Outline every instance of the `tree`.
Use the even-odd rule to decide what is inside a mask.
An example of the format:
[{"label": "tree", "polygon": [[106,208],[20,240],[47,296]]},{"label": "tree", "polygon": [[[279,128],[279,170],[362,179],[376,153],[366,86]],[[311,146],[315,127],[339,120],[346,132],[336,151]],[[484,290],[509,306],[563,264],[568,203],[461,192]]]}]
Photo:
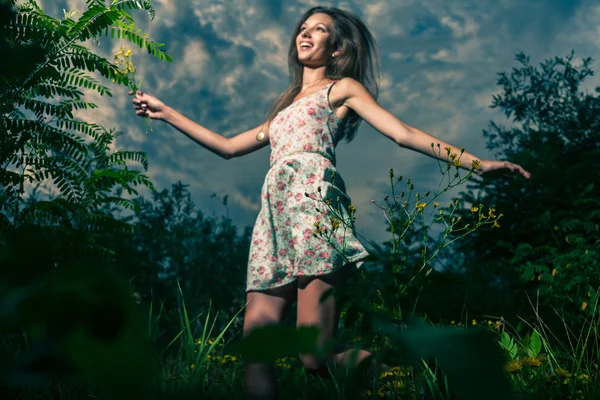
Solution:
[{"label": "tree", "polygon": [[487,145],[498,157],[521,164],[532,173],[531,180],[511,182],[504,180],[478,182],[461,195],[463,200],[476,205],[482,203],[493,205],[503,215],[500,229],[474,235],[469,242],[461,245],[457,254],[461,254],[461,259],[456,261],[471,282],[471,292],[476,294],[481,312],[533,318],[534,311],[528,299],[540,305],[540,311],[549,323],[557,317],[549,307],[557,309],[575,328],[582,320],[588,302],[592,303],[600,285],[600,196],[600,96],[600,87],[595,89],[596,94],[582,92],[581,87],[584,80],[593,74],[589,57],[576,63],[573,53],[545,61],[538,67],[532,66],[528,57],[521,53],[516,58],[520,65],[510,73],[500,72],[498,82],[504,92],[494,96],[492,106],[503,111],[507,118],[512,118],[513,126],[508,127],[492,122],[483,135],[489,140]]},{"label": "tree", "polygon": [[[131,300],[131,289],[120,273],[108,265],[106,256],[115,253],[95,242],[99,234],[131,234],[134,226],[116,218],[106,211],[111,208],[134,209],[135,203],[120,194],[136,195],[137,186],[152,188],[152,183],[139,167],[147,168],[147,157],[143,152],[109,149],[120,132],[74,119],[75,110],[90,110],[98,107],[84,99],[85,88],[111,97],[111,89],[94,78],[94,73],[120,84],[132,85],[131,77],[116,65],[86,48],[80,43],[105,36],[124,38],[163,60],[170,60],[157,43],[135,28],[134,20],[127,10],[142,10],[153,16],[155,11],[149,1],[126,0],[112,1],[108,6],[99,0],[87,0],[87,8],[77,21],[67,15],[61,20],[49,16],[32,0],[17,6],[14,0],[0,0],[0,50],[7,61],[0,64],[0,294],[0,329],[3,333],[3,343],[9,343],[27,332],[27,352],[16,347],[8,349],[9,358],[1,361],[8,382],[18,382],[35,374],[75,372],[119,390],[137,393],[147,384],[153,366],[148,345],[144,340],[144,327]],[[41,185],[54,185],[54,195],[39,199],[30,196]],[[120,360],[120,367],[110,364],[115,360]]]},{"label": "tree", "polygon": [[[189,313],[193,317],[211,307],[211,312],[218,311],[220,315],[214,329],[218,331],[244,306],[245,298],[244,290],[251,231],[248,226],[240,234],[230,218],[205,216],[201,211],[196,209],[186,185],[179,182],[172,185],[171,189],[153,193],[151,200],[135,199],[138,206],[134,215],[129,218],[136,228],[133,238],[129,235],[111,236],[105,238],[108,247],[114,248],[116,252],[115,263],[118,268],[126,273],[143,303],[148,304],[153,303],[156,310],[163,306],[163,314],[159,320],[160,336],[169,343],[180,330],[179,314],[181,303],[180,286]],[[241,321],[237,321],[232,332],[239,328]],[[222,202],[226,207],[226,198]]]}]

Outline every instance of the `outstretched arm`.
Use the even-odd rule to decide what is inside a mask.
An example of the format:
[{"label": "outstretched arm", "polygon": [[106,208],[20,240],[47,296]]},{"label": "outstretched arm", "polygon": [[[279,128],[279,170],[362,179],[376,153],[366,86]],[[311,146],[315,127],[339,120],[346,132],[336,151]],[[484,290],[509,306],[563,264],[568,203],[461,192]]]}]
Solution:
[{"label": "outstretched arm", "polygon": [[[268,135],[269,127],[269,123],[264,124],[230,138],[224,137],[196,123],[162,102],[153,96],[137,91],[133,100],[134,107],[138,116],[147,116],[153,119],[163,120],[205,148],[218,155],[226,159],[237,157],[253,152],[269,144]],[[265,135],[258,136],[258,132],[263,132]],[[135,94],[130,91],[130,95]]]},{"label": "outstretched arm", "polygon": [[[376,129],[402,147],[414,150],[431,157],[446,160],[448,155],[448,149],[453,154],[462,155],[460,159],[460,167],[469,170],[475,161],[480,161],[479,165],[474,172],[480,175],[491,175],[499,173],[518,173],[529,179],[530,174],[519,165],[504,161],[481,160],[470,153],[462,150],[423,131],[404,123],[377,103],[363,85],[351,78],[344,78],[334,86],[331,95],[332,102],[340,104],[353,110],[363,119]],[[438,143],[441,153],[438,149]]]}]

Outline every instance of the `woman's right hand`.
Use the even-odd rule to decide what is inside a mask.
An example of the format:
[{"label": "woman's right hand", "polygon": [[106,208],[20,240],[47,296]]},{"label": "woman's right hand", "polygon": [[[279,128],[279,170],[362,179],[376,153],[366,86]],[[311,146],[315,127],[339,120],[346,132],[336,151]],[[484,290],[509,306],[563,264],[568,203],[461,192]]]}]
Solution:
[{"label": "woman's right hand", "polygon": [[167,107],[163,102],[159,100],[155,97],[142,92],[138,90],[134,93],[133,91],[129,92],[129,95],[136,95],[132,101],[134,105],[134,109],[136,110],[136,115],[144,117],[148,117],[154,119],[164,119],[164,115]]}]

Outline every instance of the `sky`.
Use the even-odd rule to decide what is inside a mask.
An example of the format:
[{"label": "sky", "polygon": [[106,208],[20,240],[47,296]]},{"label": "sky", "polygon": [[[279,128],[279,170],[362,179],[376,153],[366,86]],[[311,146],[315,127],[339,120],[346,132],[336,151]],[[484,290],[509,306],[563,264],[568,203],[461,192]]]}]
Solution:
[{"label": "sky", "polygon": [[[358,0],[319,2],[308,0],[154,0],[156,18],[151,22],[144,13],[134,13],[138,24],[154,40],[163,43],[173,63],[161,62],[129,43],[105,38],[97,49],[99,54],[109,58],[123,44],[132,49],[138,77],[144,80],[143,89],[205,127],[228,138],[262,124],[269,104],[289,85],[286,55],[292,29],[305,11],[316,5],[336,6],[355,13],[367,24],[376,39],[380,54],[381,74],[379,103],[403,121],[485,159],[494,159],[482,134],[490,120],[509,125],[499,110],[490,109],[493,94],[500,93],[496,73],[518,67],[514,56],[521,51],[530,56],[533,64],[574,51],[577,58],[590,57],[597,59],[600,52],[600,2],[593,0]],[[150,165],[148,174],[160,191],[179,181],[188,185],[197,207],[208,215],[223,215],[226,209],[210,195],[229,196],[228,214],[240,228],[253,225],[260,208],[260,190],[269,165],[269,147],[243,157],[225,160],[198,145],[165,123],[153,121],[153,131],[146,134],[143,121],[135,115],[125,88],[115,88],[113,98],[91,94],[89,99],[101,107],[92,113],[79,113],[79,118],[123,131],[115,147],[147,152]],[[381,201],[390,190],[388,170],[410,178],[421,193],[435,190],[440,175],[433,159],[400,147],[364,123],[354,141],[337,146],[337,166],[357,211],[356,230],[376,244],[389,239],[383,214],[370,200]],[[48,14],[62,18],[64,10],[85,10],[85,0],[37,0]],[[587,81],[587,90],[600,84],[600,79],[596,75]],[[449,195],[455,197],[464,186]]]}]

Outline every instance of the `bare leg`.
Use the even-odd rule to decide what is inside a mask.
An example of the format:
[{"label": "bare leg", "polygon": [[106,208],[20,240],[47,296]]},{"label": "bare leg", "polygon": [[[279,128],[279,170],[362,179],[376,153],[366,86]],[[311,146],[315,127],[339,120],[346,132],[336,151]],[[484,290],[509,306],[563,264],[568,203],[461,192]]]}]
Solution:
[{"label": "bare leg", "polygon": [[[245,310],[244,325],[244,337],[254,329],[262,326],[281,323],[296,297],[296,283],[277,288],[264,291],[255,291],[247,293],[247,305]],[[244,362],[244,398],[248,400],[259,400],[276,399],[276,379],[273,365],[253,362]]]},{"label": "bare leg", "polygon": [[[320,301],[324,293],[345,283],[354,265],[350,264],[330,274],[317,277],[299,277],[298,286],[298,307],[297,326],[317,326],[320,330],[319,344],[323,345],[329,341],[335,339],[340,315],[340,310],[336,302],[335,296],[329,296],[322,304]],[[341,367],[351,371],[363,363],[372,363],[372,354],[366,350],[337,347],[326,360],[320,360],[311,355],[300,354],[300,358],[307,372],[324,376],[328,376],[328,363],[336,368]]]}]

